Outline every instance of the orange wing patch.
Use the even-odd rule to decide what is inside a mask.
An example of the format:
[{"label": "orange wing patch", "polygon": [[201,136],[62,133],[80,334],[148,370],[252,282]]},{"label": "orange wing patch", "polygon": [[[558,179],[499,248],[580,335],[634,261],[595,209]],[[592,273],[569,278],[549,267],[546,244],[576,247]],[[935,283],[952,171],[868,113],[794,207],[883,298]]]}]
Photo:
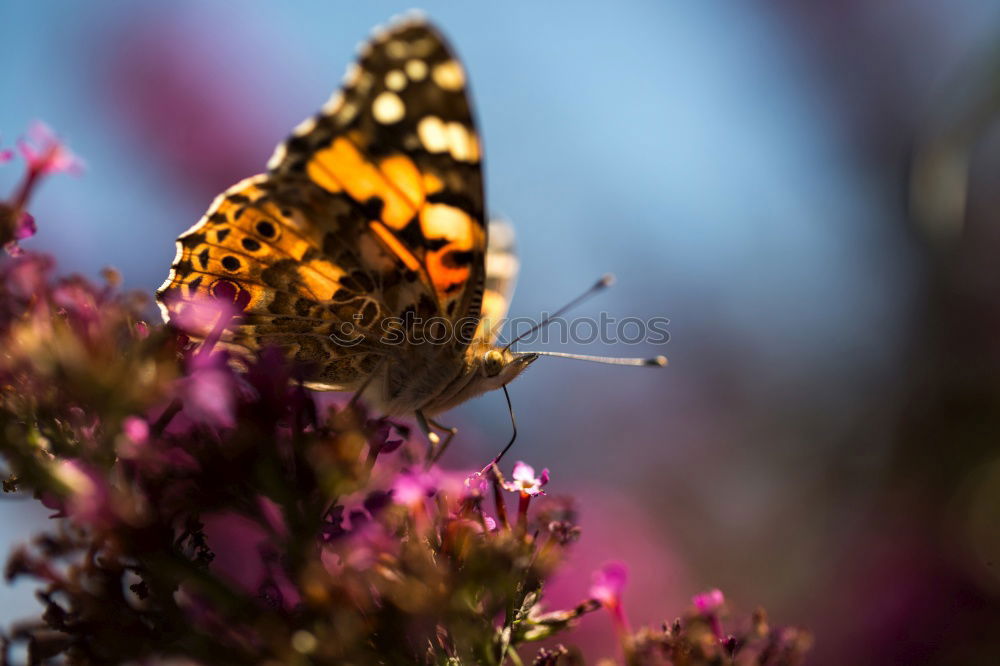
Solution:
[{"label": "orange wing patch", "polygon": [[[362,203],[376,199],[382,202],[381,219],[370,221],[370,227],[385,245],[411,270],[419,272],[423,267],[441,303],[447,302],[471,278],[474,251],[485,246],[485,236],[481,225],[463,210],[446,203],[427,203],[427,197],[443,190],[443,182],[432,173],[422,174],[410,157],[401,154],[393,155],[382,160],[376,166],[365,158],[350,138],[336,137],[328,148],[317,151],[307,165],[307,172],[313,180],[330,192],[344,191],[355,200]],[[401,232],[411,223],[417,215],[423,240],[411,250],[394,232]]]},{"label": "orange wing patch", "polygon": [[414,256],[381,222],[374,221],[370,223],[372,229],[394,254],[399,257],[408,268],[413,271],[419,271],[421,267],[420,263]]},{"label": "orange wing patch", "polygon": [[475,255],[473,250],[483,246],[485,240],[482,228],[466,213],[460,209],[446,204],[428,204],[420,212],[420,226],[427,243],[426,265],[429,275],[437,293],[446,299],[467,282],[471,275],[471,268]]},{"label": "orange wing patch", "polygon": [[[467,93],[465,71],[440,35],[422,22],[405,22],[378,36],[362,48],[359,62],[350,67],[341,89],[320,112],[305,122],[277,149],[267,165],[276,178],[304,176],[328,193],[350,200],[365,231],[350,239],[357,254],[369,267],[390,270],[394,261],[399,269],[398,279],[405,284],[388,309],[397,314],[414,310],[465,320],[479,318],[482,297],[487,234],[483,211],[482,150]],[[398,284],[394,276],[387,284]]]},{"label": "orange wing patch", "polygon": [[[424,194],[416,167],[405,157],[395,157],[388,160],[392,175],[400,180],[394,179],[382,169],[378,168],[363,156],[353,141],[346,137],[336,137],[328,148],[317,151],[307,166],[308,175],[324,188],[335,193],[344,190],[355,200],[364,203],[376,197],[383,202],[381,220],[393,229],[402,229],[410,220],[423,202]],[[400,163],[404,159],[412,169],[412,174]]]}]

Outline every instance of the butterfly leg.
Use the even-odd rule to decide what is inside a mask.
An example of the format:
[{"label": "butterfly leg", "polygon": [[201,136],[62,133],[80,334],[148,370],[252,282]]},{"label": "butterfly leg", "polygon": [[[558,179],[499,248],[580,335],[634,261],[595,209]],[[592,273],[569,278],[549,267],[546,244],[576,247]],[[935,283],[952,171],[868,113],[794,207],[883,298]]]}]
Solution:
[{"label": "butterfly leg", "polygon": [[433,462],[433,455],[436,448],[440,443],[440,438],[431,428],[425,416],[420,409],[415,412],[418,426],[427,439],[429,444],[427,457],[428,463]]},{"label": "butterfly leg", "polygon": [[443,455],[450,443],[459,430],[455,427],[446,426],[430,418],[429,424],[438,429],[447,433],[430,462],[436,463]]}]

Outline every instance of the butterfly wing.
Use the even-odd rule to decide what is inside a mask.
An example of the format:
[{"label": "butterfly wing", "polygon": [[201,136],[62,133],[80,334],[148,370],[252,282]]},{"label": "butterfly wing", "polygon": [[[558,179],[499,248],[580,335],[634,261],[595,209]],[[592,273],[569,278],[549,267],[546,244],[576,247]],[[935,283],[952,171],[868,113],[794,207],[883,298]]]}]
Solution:
[{"label": "butterfly wing", "polygon": [[[304,175],[334,196],[346,197],[356,205],[364,228],[387,249],[399,256],[406,268],[415,272],[425,289],[426,305],[455,326],[459,347],[468,344],[477,325],[481,306],[487,233],[484,220],[480,146],[461,66],[439,33],[421,20],[406,20],[380,33],[360,49],[360,61],[349,69],[342,88],[317,115],[301,125],[289,140],[279,146],[268,165],[274,175]],[[419,308],[416,301],[396,310],[397,316]]]},{"label": "butterfly wing", "polygon": [[516,254],[514,228],[509,222],[502,220],[491,220],[489,224],[489,236],[490,240],[485,262],[486,272],[480,321],[474,339],[493,345],[498,337],[508,310],[519,270],[519,261]]},{"label": "butterfly wing", "polygon": [[206,337],[214,322],[197,314],[206,304],[220,298],[227,303],[239,302],[240,317],[226,332],[222,341],[236,352],[253,352],[267,346],[277,346],[304,369],[311,385],[328,390],[352,390],[393,350],[381,343],[381,324],[390,313],[382,295],[400,291],[374,282],[371,271],[380,267],[395,275],[400,261],[368,238],[351,235],[358,228],[355,209],[304,180],[276,179],[263,175],[246,179],[220,195],[200,221],[177,239],[177,254],[169,276],[156,295],[165,319],[196,338]]},{"label": "butterfly wing", "polygon": [[197,224],[178,238],[178,252],[167,280],[156,293],[166,320],[174,322],[201,297],[237,294],[244,315],[223,341],[249,352],[273,344],[309,369],[309,385],[320,389],[355,390],[383,360],[403,354],[398,328],[442,316],[452,323],[459,349],[469,342],[479,320],[485,274],[486,235],[478,142],[459,64],[436,31],[420,21],[406,21],[381,34],[363,47],[360,62],[350,68],[343,87],[316,117],[307,120],[276,151],[269,164],[270,173],[245,180],[221,195]]}]

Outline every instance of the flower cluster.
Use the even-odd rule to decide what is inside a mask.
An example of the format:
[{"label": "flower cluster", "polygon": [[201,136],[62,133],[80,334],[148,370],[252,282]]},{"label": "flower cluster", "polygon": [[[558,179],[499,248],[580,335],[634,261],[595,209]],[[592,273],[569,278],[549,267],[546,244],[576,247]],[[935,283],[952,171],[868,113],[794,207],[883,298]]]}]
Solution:
[{"label": "flower cluster", "polygon": [[[79,174],[83,169],[83,162],[68,149],[44,123],[36,122],[29,130],[27,136],[18,141],[18,150],[26,162],[27,168],[22,184],[8,202],[0,202],[0,246],[4,246],[9,253],[15,255],[20,252],[18,242],[34,235],[37,230],[34,218],[26,209],[35,188],[43,177],[49,174],[60,172]],[[14,151],[9,149],[0,149],[0,165],[14,158]]]},{"label": "flower cluster", "polygon": [[[54,278],[52,260],[19,250],[0,264],[0,433],[5,493],[30,493],[53,511],[54,527],[9,555],[6,580],[28,577],[40,582],[41,615],[0,632],[0,664],[10,664],[16,649],[27,649],[29,663],[112,664],[525,664],[582,664],[578,650],[544,641],[569,629],[581,615],[606,607],[615,624],[627,664],[796,664],[809,639],[798,629],[771,630],[761,611],[741,634],[724,634],[720,618],[725,605],[720,592],[697,598],[687,616],[657,629],[630,630],[622,600],[626,569],[609,565],[574,608],[545,609],[544,585],[579,535],[570,503],[543,495],[550,476],[518,461],[508,481],[495,463],[474,474],[443,470],[430,462],[406,425],[379,418],[353,402],[334,402],[305,390],[281,355],[271,350],[238,365],[211,335],[198,347],[177,331],[147,323],[148,299],[119,289],[119,276],[109,270],[100,286],[78,277]],[[40,176],[80,164],[50,133],[20,147],[29,167],[25,187],[4,208],[7,244],[24,238],[27,196]],[[239,314],[224,297],[196,312],[218,330]]]}]

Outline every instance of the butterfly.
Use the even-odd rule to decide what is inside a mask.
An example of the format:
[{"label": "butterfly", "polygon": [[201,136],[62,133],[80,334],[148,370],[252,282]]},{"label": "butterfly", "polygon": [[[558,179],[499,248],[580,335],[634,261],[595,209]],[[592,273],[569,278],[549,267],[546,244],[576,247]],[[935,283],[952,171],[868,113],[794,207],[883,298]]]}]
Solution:
[{"label": "butterfly", "polygon": [[305,385],[317,390],[358,391],[386,415],[416,414],[419,421],[514,380],[537,356],[496,345],[497,324],[506,314],[517,265],[509,229],[495,226],[503,236],[491,244],[484,209],[482,154],[462,66],[438,30],[416,16],[395,22],[359,48],[359,60],[348,68],[341,87],[317,114],[300,124],[269,159],[267,173],[246,178],[219,195],[199,222],[178,237],[176,258],[156,297],[165,320],[170,323],[201,298],[220,298],[240,303],[242,313],[223,338],[229,348],[251,353],[273,345],[301,368]]},{"label": "butterfly", "polygon": [[540,356],[538,352],[519,353],[497,343],[498,324],[506,314],[517,270],[510,227],[485,223],[481,148],[463,67],[439,32],[421,17],[408,17],[380,31],[359,48],[359,60],[348,67],[341,89],[312,117],[301,123],[269,159],[267,173],[245,179],[219,195],[199,222],[178,237],[176,258],[156,297],[166,322],[176,322],[201,299],[214,298],[238,304],[240,318],[223,334],[224,345],[250,355],[266,347],[276,347],[301,369],[304,385],[317,390],[353,391],[388,416],[414,415],[432,443],[440,441],[430,426],[455,433],[430,418],[475,396],[507,385]]}]

